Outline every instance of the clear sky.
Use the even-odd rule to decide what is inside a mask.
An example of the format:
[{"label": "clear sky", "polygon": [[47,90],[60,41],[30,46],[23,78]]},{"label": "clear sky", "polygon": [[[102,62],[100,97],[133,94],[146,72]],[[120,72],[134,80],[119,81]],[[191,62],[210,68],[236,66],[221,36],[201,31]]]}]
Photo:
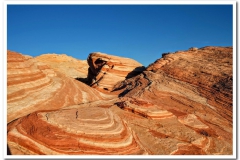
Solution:
[{"label": "clear sky", "polygon": [[7,49],[19,52],[27,55],[36,56],[47,53],[67,54],[78,59],[85,60],[90,53],[97,51],[119,56],[128,57],[136,60],[146,66],[158,59],[165,52],[174,52],[180,50],[186,50],[192,47],[217,46],[233,46],[233,35],[232,5],[7,5]]}]

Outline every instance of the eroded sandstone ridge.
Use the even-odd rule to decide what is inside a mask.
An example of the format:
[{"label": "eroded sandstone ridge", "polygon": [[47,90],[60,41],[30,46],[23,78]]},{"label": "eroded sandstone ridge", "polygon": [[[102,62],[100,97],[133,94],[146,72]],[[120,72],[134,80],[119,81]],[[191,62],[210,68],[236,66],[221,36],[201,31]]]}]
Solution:
[{"label": "eroded sandstone ridge", "polygon": [[94,52],[89,55],[87,60],[89,67],[87,80],[88,78],[88,84],[89,84],[93,87],[102,90],[106,90],[111,91],[113,87],[116,83],[125,79],[125,78],[129,78],[134,76],[138,74],[144,70],[145,68],[143,65],[133,59],[115,56],[111,55],[106,55],[108,54],[98,52]]},{"label": "eroded sandstone ridge", "polygon": [[[119,96],[125,98],[118,105],[122,108],[152,119],[159,117],[164,114],[171,116],[172,113],[175,116],[177,121],[199,133],[212,138],[216,137],[220,140],[232,145],[232,115],[233,108],[232,104],[233,100],[232,90],[233,84],[232,79],[233,75],[232,66],[232,47],[204,47],[204,48],[178,52],[165,55],[147,67],[146,71],[135,77],[126,80],[116,85],[115,90],[122,90]],[[133,99],[140,99],[140,102],[137,101]]]},{"label": "eroded sandstone ridge", "polygon": [[8,51],[7,54],[7,123],[13,120],[38,110],[50,110],[57,109],[74,104],[85,103],[90,101],[94,101],[102,99],[102,93],[101,93],[78,81],[72,78],[66,77],[65,75],[55,71],[47,65],[43,63],[39,62],[35,60],[29,56],[25,56],[16,52]]},{"label": "eroded sandstone ridge", "polygon": [[49,66],[53,69],[66,75],[69,77],[75,78],[82,77],[80,78],[85,78],[87,77],[88,69],[87,61],[85,60],[79,60],[72,57],[68,56],[65,54],[57,54],[51,53],[53,54],[43,54],[39,56],[35,57],[36,60],[42,62],[43,62]]},{"label": "eroded sandstone ridge", "polygon": [[[80,81],[79,88],[86,87],[85,94],[90,94],[97,98],[87,102],[83,101],[81,95],[79,99],[82,103],[72,105],[68,104],[63,107],[57,107],[50,110],[44,109],[52,105],[42,107],[41,110],[30,110],[27,116],[24,116],[8,124],[8,144],[12,154],[43,155],[71,154],[78,155],[140,155],[144,154],[153,155],[198,155],[197,158],[201,155],[229,155],[233,154],[233,125],[232,116],[233,108],[232,103],[233,99],[232,86],[233,73],[232,72],[232,47],[205,47],[200,49],[194,48],[188,50],[164,55],[146,68],[142,73],[119,82],[113,87],[113,91],[108,93],[111,99],[103,99],[95,89],[84,85]],[[28,64],[26,59],[23,60],[22,55],[17,54],[22,66]],[[72,91],[64,92],[64,96],[73,97]],[[74,91],[75,85],[66,83],[69,89]],[[51,103],[55,104],[59,101],[55,99]],[[28,74],[35,70],[31,68]],[[13,72],[17,75],[22,72]],[[38,108],[42,106],[39,103]]]}]

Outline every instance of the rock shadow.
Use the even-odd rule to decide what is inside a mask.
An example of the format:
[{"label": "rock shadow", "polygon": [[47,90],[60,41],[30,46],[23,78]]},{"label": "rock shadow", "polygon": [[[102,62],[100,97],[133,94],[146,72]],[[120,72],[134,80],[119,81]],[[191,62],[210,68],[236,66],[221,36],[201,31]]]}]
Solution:
[{"label": "rock shadow", "polygon": [[90,85],[88,79],[88,78],[77,77],[76,79],[75,77],[75,79],[88,85]]},{"label": "rock shadow", "polygon": [[139,66],[141,67],[136,67],[135,69],[128,73],[126,77],[124,78],[128,79],[138,75],[144,71],[145,70],[146,70],[145,66]]}]

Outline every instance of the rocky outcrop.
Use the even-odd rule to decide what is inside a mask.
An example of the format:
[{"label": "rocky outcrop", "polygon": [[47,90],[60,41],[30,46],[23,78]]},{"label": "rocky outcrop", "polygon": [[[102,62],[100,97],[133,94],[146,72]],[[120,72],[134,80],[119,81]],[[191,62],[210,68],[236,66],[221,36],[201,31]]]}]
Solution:
[{"label": "rocky outcrop", "polygon": [[[51,80],[50,85],[52,89],[48,89],[49,94],[53,95],[57,94],[58,99],[54,96],[48,100],[47,92],[43,95],[39,94],[45,101],[40,104],[37,98],[33,101],[31,94],[38,93],[33,91],[24,98],[17,94],[13,98],[21,99],[19,104],[25,104],[29,103],[35,108],[27,106],[19,109],[18,113],[26,112],[26,115],[8,123],[7,132],[8,145],[12,154],[17,155],[60,155],[140,155],[144,154],[153,155],[233,155],[233,149],[233,89],[232,47],[205,47],[203,48],[192,48],[188,50],[165,54],[159,59],[147,67],[145,71],[132,77],[126,78],[122,81],[110,83],[110,79],[98,86],[92,82],[92,87],[112,87],[112,91],[106,95],[73,79],[70,79],[63,75],[34,61],[30,58],[16,53],[11,53],[16,55],[9,59],[8,73],[9,87],[14,82],[18,88],[24,81],[35,81],[33,76],[35,72]],[[105,72],[117,73],[111,66],[112,61],[103,56],[101,60],[93,54],[90,66],[89,70],[96,74],[96,78]],[[55,89],[51,86],[59,83],[69,89]],[[78,102],[69,103],[76,94]],[[11,81],[14,76],[19,77]],[[68,94],[68,101],[64,98]],[[97,79],[101,84],[102,79]],[[19,76],[24,74],[30,76]],[[8,105],[10,111],[14,113]],[[33,106],[34,101],[37,105]],[[12,118],[11,114],[7,116]],[[87,77],[91,79],[91,75]]]},{"label": "rocky outcrop", "polygon": [[104,155],[109,154],[143,154],[147,151],[140,145],[136,136],[126,123],[122,120],[109,109],[105,108],[89,107],[80,107],[82,108],[47,112],[38,112],[31,114],[25,118],[21,119],[21,123],[17,124],[15,128],[10,131],[8,135],[10,148],[12,148],[12,152],[15,152],[27,154],[42,154],[53,155],[62,154],[83,154],[87,155],[100,154]]},{"label": "rocky outcrop", "polygon": [[[233,100],[232,85],[233,68],[232,67],[232,47],[206,47],[198,49],[191,49],[187,51],[183,51],[172,54],[166,54],[152,64],[147,67],[146,71],[139,75],[121,82],[116,85],[114,89],[116,91],[121,91],[120,97],[127,99],[118,105],[121,108],[129,110],[136,114],[140,113],[144,116],[152,119],[151,113],[155,110],[160,112],[166,110],[167,115],[175,115],[177,121],[199,133],[212,137],[213,135],[232,145],[233,132],[232,127],[233,122],[232,119],[233,110],[232,105]],[[135,99],[142,99],[140,105]],[[232,148],[227,153],[232,154]]]},{"label": "rocky outcrop", "polygon": [[9,122],[38,110],[52,110],[57,109],[71,105],[75,104],[84,103],[91,101],[101,100],[103,94],[80,82],[74,79],[66,77],[65,75],[55,71],[45,64],[39,62],[28,56],[25,56],[16,52],[8,51],[7,54],[7,122]]},{"label": "rocky outcrop", "polygon": [[138,74],[144,70],[146,68],[136,61],[128,58],[125,58],[106,54],[98,52],[94,52],[96,53],[91,53],[88,57],[87,61],[89,66],[87,80],[88,78],[88,84],[95,88],[99,89],[100,90],[104,90],[111,91],[113,87],[116,83],[125,79],[128,78],[132,77]]},{"label": "rocky outcrop", "polygon": [[140,99],[132,98],[121,98],[121,102],[117,102],[116,104],[122,109],[139,115],[146,118],[151,119],[157,119],[170,118],[175,116],[170,112],[164,109],[164,107],[157,105],[155,105],[151,103]]},{"label": "rocky outcrop", "polygon": [[34,58],[40,62],[42,62],[46,64],[53,69],[59,72],[64,74],[69,77],[74,78],[87,78],[88,67],[87,62],[86,60],[79,60],[65,54],[56,54],[52,53],[54,54],[43,54]]},{"label": "rocky outcrop", "polygon": [[[210,107],[218,111],[225,118],[231,121],[232,117],[232,100],[233,102],[232,94],[232,90],[233,84],[232,79],[233,75],[232,60],[232,47],[206,47],[198,50],[194,50],[190,49],[189,51],[172,54],[167,55],[162,58],[158,60],[147,68],[148,71],[152,71],[157,74],[161,72],[166,75],[170,78],[184,83],[189,84],[194,88],[195,93],[206,99],[204,103]],[[191,96],[188,96],[190,100]]]},{"label": "rocky outcrop", "polygon": [[104,106],[104,101],[101,101],[102,106],[97,103],[93,102],[86,104],[70,106],[65,109],[50,111],[38,111],[17,120],[8,125],[8,144],[12,154],[19,155],[25,154],[30,155],[57,155],[61,154],[68,155],[155,155],[165,155],[188,154],[193,155],[216,154],[231,154],[231,145],[227,142],[212,129],[211,126],[201,121],[196,115],[182,113],[175,111],[163,111],[163,107],[161,114],[154,111],[151,103],[147,104],[143,101],[139,99],[130,99],[128,105],[136,106],[140,109],[149,107],[150,109],[148,116],[143,116],[136,108],[134,112],[121,109],[118,105],[122,102],[118,101],[108,106]]}]

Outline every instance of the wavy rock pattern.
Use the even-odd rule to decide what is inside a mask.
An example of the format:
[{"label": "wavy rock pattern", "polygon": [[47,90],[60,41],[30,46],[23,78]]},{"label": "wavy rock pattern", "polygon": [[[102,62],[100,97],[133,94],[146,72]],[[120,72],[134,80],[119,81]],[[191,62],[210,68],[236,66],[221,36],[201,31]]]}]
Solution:
[{"label": "wavy rock pattern", "polygon": [[152,71],[156,73],[160,72],[164,72],[167,76],[180,81],[188,83],[194,86],[196,86],[197,90],[202,97],[206,97],[209,105],[217,107],[221,106],[219,111],[223,109],[226,113],[225,118],[231,119],[232,101],[232,78],[233,74],[232,70],[232,58],[233,60],[232,51],[232,47],[205,47],[198,50],[191,50],[184,52],[179,52],[172,54],[168,54],[154,63],[150,65],[147,69]]},{"label": "wavy rock pattern", "polygon": [[76,78],[87,78],[88,68],[87,61],[85,60],[79,60],[65,54],[56,54],[52,53],[54,54],[44,54],[33,58],[40,62],[42,62],[46,64],[52,68],[53,69],[59,72],[64,74],[69,77]]},{"label": "wavy rock pattern", "polygon": [[131,77],[139,73],[144,70],[145,67],[144,67],[138,62],[134,60],[127,58],[110,55],[98,52],[94,52],[96,53],[91,53],[88,57],[87,61],[89,66],[88,73],[88,83],[93,87],[102,90],[106,90],[111,91],[114,85],[118,82],[123,80],[128,77]]},{"label": "wavy rock pattern", "polygon": [[[8,144],[12,154],[18,155],[25,154],[56,155],[60,154],[69,155],[140,155],[144,154],[155,155],[199,155],[220,155],[233,155],[232,88],[232,47],[206,47],[201,49],[191,48],[190,50],[167,54],[152,64],[142,73],[119,82],[109,83],[111,78],[105,81],[99,80],[99,86],[92,84],[93,87],[111,87],[113,91],[106,94],[101,93],[79,82],[69,78],[53,70],[45,65],[37,63],[29,57],[18,54],[9,59],[8,77],[10,90],[15,88],[10,85],[24,86],[26,81],[35,82],[35,75],[40,76],[48,80],[51,87],[47,93],[52,94],[54,89],[56,94],[61,95],[58,99],[54,96],[49,101],[46,92],[42,95],[46,102],[39,103],[37,98],[34,102],[30,95],[18,94],[14,95],[8,99],[10,105],[19,107],[19,103],[13,104],[14,99],[24,104],[38,103],[33,107],[26,106],[27,110],[20,108],[18,112],[25,116],[8,123]],[[96,73],[104,72],[104,65],[113,61],[93,56],[92,62],[97,62],[95,69]],[[80,97],[75,99],[79,103],[69,102],[76,94]],[[53,88],[53,84],[67,87],[68,89]],[[15,119],[11,116],[14,112],[10,107],[8,117]],[[65,96],[69,96],[69,101],[64,100]],[[19,76],[24,74],[30,76]]]},{"label": "wavy rock pattern", "polygon": [[8,125],[8,144],[13,154],[19,154],[56,155],[60,154],[71,155],[121,155],[128,155],[151,154],[149,155],[163,154],[167,155],[172,154],[228,154],[231,150],[231,145],[226,142],[217,135],[210,134],[206,134],[206,132],[210,133],[206,127],[197,126],[197,129],[204,128],[206,131],[200,130],[198,131],[190,127],[192,125],[188,123],[181,124],[176,116],[157,119],[148,118],[136,113],[127,112],[114,105],[107,108],[103,108],[91,102],[91,106],[87,106],[75,105],[73,108],[54,111],[38,111],[17,120]]},{"label": "wavy rock pattern", "polygon": [[118,102],[117,104],[120,108],[130,112],[135,113],[141,116],[152,119],[162,119],[169,118],[174,116],[172,113],[167,111],[168,110],[163,109],[163,107],[156,105],[150,103],[142,100],[136,99],[132,99],[128,100],[126,99],[122,99],[122,102]]},{"label": "wavy rock pattern", "polygon": [[76,80],[69,78],[62,74],[55,71],[45,64],[37,62],[31,57],[22,55],[16,52],[8,51],[7,56],[7,114],[8,122],[38,110],[47,110],[58,109],[67,106],[75,104],[83,103],[102,99],[103,94]]},{"label": "wavy rock pattern", "polygon": [[[117,84],[114,89],[116,91],[121,91],[120,97],[128,98],[126,97],[144,100],[146,104],[149,103],[155,106],[159,106],[176,116],[179,122],[201,134],[207,136],[219,137],[231,145],[232,145],[232,81],[232,47],[206,47],[204,48],[184,51],[163,55],[163,58],[159,59],[154,63],[148,66],[146,70],[141,74],[135,77],[128,79]],[[129,102],[124,101],[124,108],[129,108]],[[180,149],[183,148],[190,148],[193,146],[179,145]],[[131,107],[133,110],[138,107]],[[208,154],[210,153],[205,151],[204,154]],[[137,106],[143,108],[141,104]],[[183,153],[177,151],[173,153]],[[233,151],[228,151],[230,155]]]},{"label": "wavy rock pattern", "polygon": [[47,155],[56,154],[101,154],[103,155],[108,154],[144,154],[146,152],[139,144],[133,131],[129,128],[125,122],[121,120],[118,116],[113,114],[110,109],[93,107],[82,107],[84,108],[46,112],[38,112],[31,114],[25,118],[21,119],[21,123],[17,124],[15,128],[8,133],[8,138],[10,139],[9,144],[13,152],[15,150],[21,153],[28,154],[49,154]]}]

